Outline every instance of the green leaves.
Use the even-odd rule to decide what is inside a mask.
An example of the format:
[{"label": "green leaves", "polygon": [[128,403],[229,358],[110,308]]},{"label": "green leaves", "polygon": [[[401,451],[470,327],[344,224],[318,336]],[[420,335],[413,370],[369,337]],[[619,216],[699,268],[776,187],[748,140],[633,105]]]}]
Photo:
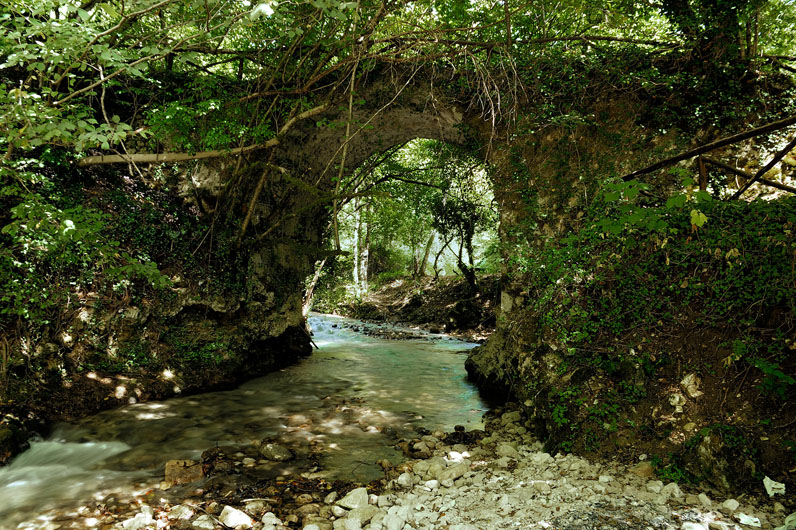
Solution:
[{"label": "green leaves", "polygon": [[707,216],[700,211],[696,209],[691,209],[690,216],[691,224],[696,227],[702,227],[707,221]]}]

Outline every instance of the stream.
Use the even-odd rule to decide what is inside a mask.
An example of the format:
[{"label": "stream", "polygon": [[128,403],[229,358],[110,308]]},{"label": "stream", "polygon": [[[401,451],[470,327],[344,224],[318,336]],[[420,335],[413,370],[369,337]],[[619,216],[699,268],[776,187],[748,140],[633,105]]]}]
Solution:
[{"label": "stream", "polygon": [[[316,477],[366,482],[382,475],[376,460],[400,461],[403,455],[393,448],[396,437],[409,436],[415,427],[450,430],[457,424],[470,429],[482,428],[481,417],[488,407],[467,379],[464,368],[465,352],[476,345],[435,334],[421,340],[387,340],[365,335],[350,329],[357,321],[322,315],[311,315],[310,323],[318,350],[297,364],[248,382],[233,390],[168,399],[164,401],[134,404],[103,412],[73,423],[56,425],[49,439],[34,441],[29,449],[0,471],[0,529],[55,527],[49,522],[54,516],[45,512],[157,485],[162,480],[164,462],[174,459],[198,459],[204,450],[217,446],[245,445],[269,437],[293,447],[312,447],[322,456]],[[284,465],[280,472],[290,472]]]}]

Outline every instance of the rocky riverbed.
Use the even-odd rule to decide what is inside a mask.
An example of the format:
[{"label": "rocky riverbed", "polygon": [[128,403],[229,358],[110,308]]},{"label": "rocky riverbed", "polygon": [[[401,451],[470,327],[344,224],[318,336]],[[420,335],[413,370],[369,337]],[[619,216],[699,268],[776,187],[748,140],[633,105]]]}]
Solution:
[{"label": "rocky riverbed", "polygon": [[467,530],[522,528],[566,530],[699,530],[796,529],[796,500],[791,494],[771,497],[730,496],[658,480],[648,460],[627,464],[591,461],[574,455],[551,455],[543,452],[541,444],[530,435],[520,412],[509,407],[490,413],[484,430],[429,433],[420,427],[415,438],[399,440],[396,446],[407,456],[403,463],[379,462],[385,470],[385,477],[365,485],[340,481],[327,482],[312,459],[273,479],[256,472],[264,464],[292,461],[292,450],[266,441],[239,448],[210,448],[199,462],[170,463],[166,470],[168,480],[122,499],[112,496],[68,512],[52,513],[25,527],[55,529],[96,527],[106,530],[134,530],[171,528],[205,530],[230,528],[264,530],[299,528],[306,530],[395,530],[426,529]]}]

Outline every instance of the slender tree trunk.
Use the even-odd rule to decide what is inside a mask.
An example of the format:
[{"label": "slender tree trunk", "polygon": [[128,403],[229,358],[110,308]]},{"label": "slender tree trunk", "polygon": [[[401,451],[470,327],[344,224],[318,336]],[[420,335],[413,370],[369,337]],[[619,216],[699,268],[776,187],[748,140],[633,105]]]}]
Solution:
[{"label": "slender tree trunk", "polygon": [[750,24],[748,21],[745,25],[745,31],[739,31],[738,38],[738,42],[740,57],[742,60],[746,58],[748,52],[751,48],[751,31]]},{"label": "slender tree trunk", "polygon": [[466,235],[465,244],[468,255],[468,260],[470,267],[475,267],[474,260],[474,256],[473,241],[474,233],[467,233]]},{"label": "slender tree trunk", "polygon": [[359,206],[359,198],[355,198],[354,203],[355,227],[354,240],[353,257],[354,261],[353,266],[353,282],[355,294],[358,298],[362,296],[360,280],[359,274],[360,270],[360,252],[361,226],[361,218]]},{"label": "slender tree trunk", "polygon": [[756,61],[756,59],[759,54],[758,46],[759,44],[759,16],[760,10],[758,6],[755,11],[754,24],[752,53],[753,61]]},{"label": "slender tree trunk", "polygon": [[444,241],[439,251],[436,253],[433,266],[434,270],[434,280],[436,281],[441,271],[438,267],[438,263],[439,259],[444,252],[450,243],[451,239],[446,235]]},{"label": "slender tree trunk", "polygon": [[302,313],[305,319],[307,317],[310,309],[315,288],[319,280],[321,273],[326,262],[325,258],[316,265],[315,273],[305,292],[302,307]]},{"label": "slender tree trunk", "polygon": [[[369,288],[369,278],[368,274],[369,260],[370,234],[370,226],[368,222],[369,215],[365,215],[365,219],[360,223],[364,225],[364,233],[360,250],[359,264],[360,268],[359,274],[360,288],[362,294],[367,295]],[[370,208],[370,203],[366,207],[366,214]]]},{"label": "slender tree trunk", "polygon": [[426,270],[427,264],[432,246],[435,239],[436,234],[433,230],[426,244],[424,254],[420,264],[418,276],[422,278],[426,275]]},{"label": "slender tree trunk", "polygon": [[[461,238],[459,246],[459,250],[457,256],[457,265],[460,270],[473,291],[477,290],[477,279],[473,269],[466,264],[463,259],[463,252],[465,245],[465,238]],[[469,261],[472,261],[471,256]]]}]

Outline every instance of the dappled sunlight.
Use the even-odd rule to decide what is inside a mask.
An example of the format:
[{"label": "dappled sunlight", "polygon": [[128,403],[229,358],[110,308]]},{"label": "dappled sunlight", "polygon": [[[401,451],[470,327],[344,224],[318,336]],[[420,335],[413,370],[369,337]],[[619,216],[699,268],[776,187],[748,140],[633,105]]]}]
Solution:
[{"label": "dappled sunlight", "polygon": [[[82,448],[94,456],[90,464],[83,461],[57,473],[61,491],[75,490],[67,496],[73,498],[95,491],[104,491],[103,482],[110,476],[128,485],[142,473],[159,482],[165,461],[176,459],[196,460],[208,448],[230,446],[249,447],[263,439],[272,439],[301,453],[311,450],[322,466],[312,476],[369,481],[383,473],[375,461],[399,461],[402,455],[392,447],[398,438],[411,436],[421,420],[424,427],[449,429],[458,424],[479,429],[485,408],[474,387],[465,381],[462,355],[457,353],[470,345],[454,341],[385,341],[331,326],[341,319],[312,317],[316,341],[323,347],[301,363],[246,383],[238,389],[170,399],[162,402],[136,403],[56,428],[56,441],[46,442],[56,448],[72,447],[76,452]],[[137,398],[135,381],[122,377],[101,379],[93,372],[85,377],[104,384],[117,399]],[[299,470],[293,462],[266,462],[257,458],[251,464],[276,477]],[[30,485],[31,500],[46,482]],[[0,500],[0,517],[8,509],[6,501]],[[49,476],[54,471],[44,463],[43,472]],[[111,443],[106,454],[95,449]],[[63,458],[72,466],[68,451]],[[168,378],[168,370],[161,375]]]}]

